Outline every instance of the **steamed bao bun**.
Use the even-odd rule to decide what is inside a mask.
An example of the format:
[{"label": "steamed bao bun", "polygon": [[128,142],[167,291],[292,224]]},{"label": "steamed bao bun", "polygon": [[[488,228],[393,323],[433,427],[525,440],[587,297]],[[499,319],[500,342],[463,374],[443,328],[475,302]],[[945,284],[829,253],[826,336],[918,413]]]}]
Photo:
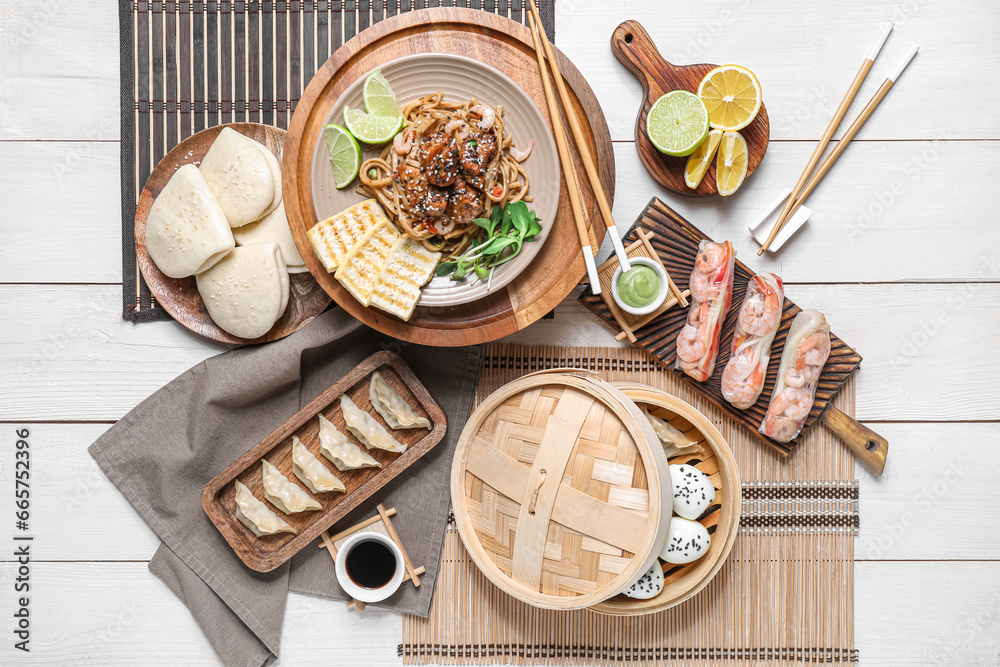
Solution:
[{"label": "steamed bao bun", "polygon": [[186,163],[175,172],[154,201],[147,217],[146,230],[146,247],[150,257],[160,271],[172,278],[185,278],[208,269],[234,249],[235,241],[225,214],[198,168]]},{"label": "steamed bao bun", "polygon": [[[269,160],[265,154],[266,150],[257,142],[230,128],[223,128],[201,162],[200,171],[223,211],[230,226],[236,228],[256,221],[274,209],[281,200],[280,190],[276,192],[275,173],[272,168],[278,162]],[[280,188],[280,164],[277,178]]]},{"label": "steamed bao bun", "polygon": [[197,276],[197,287],[210,316],[218,326],[232,335],[249,339],[257,338],[267,333],[284,312],[289,299],[289,278],[279,245],[275,241],[236,247],[213,267]]}]

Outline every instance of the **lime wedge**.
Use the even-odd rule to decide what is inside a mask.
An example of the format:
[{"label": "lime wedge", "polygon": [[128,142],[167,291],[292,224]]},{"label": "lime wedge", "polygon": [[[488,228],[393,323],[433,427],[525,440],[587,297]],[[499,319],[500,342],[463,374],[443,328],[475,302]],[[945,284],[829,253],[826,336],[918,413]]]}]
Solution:
[{"label": "lime wedge", "polygon": [[400,117],[402,114],[394,93],[389,83],[378,69],[367,77],[363,89],[363,98],[365,110],[374,115],[386,117]]},{"label": "lime wedge", "polygon": [[404,119],[400,116],[391,117],[379,116],[359,110],[354,110],[345,106],[344,113],[345,124],[347,128],[355,138],[367,144],[380,145],[392,140],[402,127]]},{"label": "lime wedge", "polygon": [[647,116],[647,133],[654,146],[661,152],[667,155],[681,157],[689,155],[695,151],[707,137],[709,129],[709,113],[704,103],[696,94],[683,90],[676,90],[663,95],[654,103]]},{"label": "lime wedge", "polygon": [[331,164],[336,186],[339,190],[346,187],[357,177],[361,163],[361,149],[358,143],[348,130],[340,126],[331,124],[324,126],[324,133],[331,160]]}]

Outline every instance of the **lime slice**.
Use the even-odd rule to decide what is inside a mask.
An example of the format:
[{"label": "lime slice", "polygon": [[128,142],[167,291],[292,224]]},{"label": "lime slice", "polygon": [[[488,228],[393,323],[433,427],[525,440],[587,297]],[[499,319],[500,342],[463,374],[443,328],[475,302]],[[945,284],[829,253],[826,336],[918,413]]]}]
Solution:
[{"label": "lime slice", "polygon": [[391,117],[379,116],[359,110],[355,110],[345,106],[344,117],[346,127],[356,139],[368,144],[378,145],[387,143],[399,132],[403,124],[403,118],[399,116]]},{"label": "lime slice", "polygon": [[324,126],[324,133],[331,160],[331,164],[336,186],[339,190],[346,187],[357,177],[361,163],[361,149],[358,143],[348,130],[340,126],[331,124]]},{"label": "lime slice", "polygon": [[647,133],[654,146],[664,154],[680,157],[686,156],[694,152],[707,136],[709,129],[709,113],[704,103],[696,94],[683,90],[676,90],[663,95],[654,103],[647,116]]},{"label": "lime slice", "polygon": [[401,111],[392,88],[379,69],[367,77],[363,89],[363,100],[366,111],[373,115],[387,117],[401,117]]}]

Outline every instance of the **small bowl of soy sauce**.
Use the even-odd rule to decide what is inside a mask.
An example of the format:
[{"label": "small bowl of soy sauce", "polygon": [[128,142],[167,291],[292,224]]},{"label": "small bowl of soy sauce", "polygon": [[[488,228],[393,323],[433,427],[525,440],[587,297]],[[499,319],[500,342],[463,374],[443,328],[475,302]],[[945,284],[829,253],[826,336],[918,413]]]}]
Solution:
[{"label": "small bowl of soy sauce", "polygon": [[344,591],[354,599],[367,603],[379,602],[386,599],[396,592],[401,585],[405,572],[402,550],[388,537],[379,533],[361,532],[348,537],[342,544],[338,551],[335,564],[337,578]]}]

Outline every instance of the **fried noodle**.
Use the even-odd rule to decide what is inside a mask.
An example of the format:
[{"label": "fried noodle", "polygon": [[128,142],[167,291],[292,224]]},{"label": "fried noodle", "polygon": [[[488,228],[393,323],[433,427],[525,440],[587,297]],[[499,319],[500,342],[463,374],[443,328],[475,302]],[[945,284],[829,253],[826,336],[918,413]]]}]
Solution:
[{"label": "fried noodle", "polygon": [[391,142],[376,157],[367,160],[361,165],[359,193],[375,198],[406,237],[420,240],[427,249],[443,252],[446,260],[459,255],[486,231],[472,223],[450,225],[450,221],[416,215],[402,205],[403,191],[394,174],[403,161],[419,169],[418,151],[423,138],[440,131],[445,131],[455,138],[460,151],[465,143],[461,135],[474,131],[488,131],[496,137],[498,149],[485,169],[484,208],[481,217],[489,217],[492,208],[517,201],[533,201],[528,193],[529,180],[519,162],[510,156],[509,150],[514,144],[512,135],[504,130],[503,105],[496,107],[494,125],[486,130],[481,129],[482,116],[471,109],[481,104],[474,98],[462,104],[444,100],[442,92],[438,91],[409,102],[401,109],[406,122],[402,131],[404,140],[413,142],[407,154],[399,155]]}]

